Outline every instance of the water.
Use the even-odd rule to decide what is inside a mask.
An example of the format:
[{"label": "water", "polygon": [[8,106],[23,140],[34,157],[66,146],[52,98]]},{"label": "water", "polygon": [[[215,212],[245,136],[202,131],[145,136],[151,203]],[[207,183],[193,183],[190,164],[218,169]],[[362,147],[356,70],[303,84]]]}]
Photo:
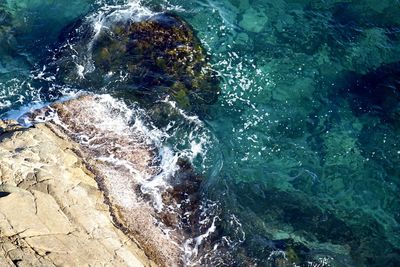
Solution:
[{"label": "water", "polygon": [[[179,120],[171,115],[173,123],[159,127],[163,137],[155,138],[170,150],[171,158],[188,157],[205,178],[202,184],[202,197],[206,212],[202,216],[206,226],[200,234],[187,241],[189,264],[197,262],[209,266],[369,266],[400,266],[400,202],[399,198],[400,174],[400,145],[398,140],[400,126],[400,1],[378,0],[359,1],[329,0],[209,0],[205,1],[159,0],[137,2],[113,1],[30,1],[0,0],[0,117],[12,117],[20,107],[56,100],[63,94],[87,88],[73,88],[57,83],[43,66],[46,58],[54,50],[62,29],[74,21],[114,6],[129,4],[132,10],[167,11],[176,13],[190,23],[210,56],[214,70],[219,74],[221,92],[218,101],[199,117],[182,111],[166,98],[165,103],[182,113]],[[211,245],[208,249],[201,246],[202,239],[208,239]]]}]

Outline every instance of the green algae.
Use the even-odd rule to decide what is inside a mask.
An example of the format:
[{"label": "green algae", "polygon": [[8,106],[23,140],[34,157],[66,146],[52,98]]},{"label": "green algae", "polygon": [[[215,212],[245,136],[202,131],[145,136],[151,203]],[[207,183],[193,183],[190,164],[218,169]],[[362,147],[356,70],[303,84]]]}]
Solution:
[{"label": "green algae", "polygon": [[[140,21],[128,22],[114,22],[108,27],[100,32],[92,43],[90,39],[80,38],[73,44],[75,51],[82,51],[83,55],[87,45],[91,44],[90,55],[93,60],[93,71],[86,71],[84,78],[76,76],[76,64],[71,55],[74,51],[66,50],[57,55],[58,61],[53,65],[57,68],[61,66],[58,76],[67,84],[82,87],[87,86],[98,90],[102,87],[109,87],[115,92],[124,91],[131,94],[133,98],[139,101],[144,105],[151,106],[156,102],[165,99],[168,95],[171,100],[175,101],[180,108],[194,112],[200,111],[201,105],[215,103],[219,89],[218,81],[209,64],[209,59],[194,32],[188,24],[178,17],[170,14],[160,14]],[[82,24],[77,29],[81,31],[90,31],[91,25]],[[84,61],[81,66],[85,67]],[[121,76],[125,76],[122,81]]]},{"label": "green algae", "polygon": [[[203,189],[208,198],[223,203],[220,231],[240,244],[232,249],[231,266],[280,266],[307,265],[309,261],[318,266],[399,266],[400,180],[399,109],[397,64],[400,60],[399,11],[400,6],[397,1],[303,0],[254,0],[210,1],[203,3],[175,0],[168,3],[182,6],[187,12],[176,12],[194,27],[193,33],[200,38],[192,44],[193,58],[197,65],[190,63],[187,69],[173,63],[189,53],[184,47],[163,50],[163,55],[149,52],[155,47],[147,41],[130,46],[129,26],[121,24],[112,29],[122,40],[114,40],[105,33],[94,47],[94,62],[102,75],[85,76],[89,81],[76,79],[76,65],[66,65],[65,83],[104,92],[112,92],[121,98],[151,103],[169,95],[185,110],[197,110],[192,106],[195,101],[211,103],[207,123],[219,141],[213,144],[221,155],[207,154],[215,166]],[[179,113],[165,103],[154,105],[149,111],[161,127],[167,127],[169,121],[179,121]],[[7,44],[1,52],[12,56],[0,58],[8,64],[3,69],[11,69],[15,47],[15,34],[7,24],[2,29],[3,36],[11,36],[11,46]],[[219,73],[221,91],[216,103],[213,76],[197,71],[203,59],[213,64],[209,67]],[[139,79],[119,87],[118,76],[107,76],[108,72],[118,72],[122,68]],[[245,233],[244,242],[235,225],[230,224],[230,214],[237,216]],[[155,24],[148,23],[136,29],[145,32],[148,28],[156,32]],[[176,33],[175,38],[184,41],[193,37],[186,33]],[[149,65],[134,56],[148,53]],[[151,77],[152,72],[163,76],[142,81],[142,77]],[[268,257],[277,251],[285,252],[286,258],[282,256]],[[148,92],[141,84],[151,85],[152,91]],[[128,51],[132,57],[120,59]],[[182,133],[177,139],[186,139]],[[204,47],[211,56],[206,56]]]}]

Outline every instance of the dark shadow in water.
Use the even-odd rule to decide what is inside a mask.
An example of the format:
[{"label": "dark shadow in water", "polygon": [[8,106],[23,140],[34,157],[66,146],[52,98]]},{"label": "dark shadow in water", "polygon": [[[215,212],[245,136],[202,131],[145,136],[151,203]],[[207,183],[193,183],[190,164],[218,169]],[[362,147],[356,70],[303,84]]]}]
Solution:
[{"label": "dark shadow in water", "polygon": [[383,123],[398,124],[400,121],[400,61],[382,66],[364,75],[360,75],[356,73],[349,73],[347,79],[346,78],[348,86],[341,92],[343,96],[349,100],[352,110],[358,117],[366,114],[379,117]]}]

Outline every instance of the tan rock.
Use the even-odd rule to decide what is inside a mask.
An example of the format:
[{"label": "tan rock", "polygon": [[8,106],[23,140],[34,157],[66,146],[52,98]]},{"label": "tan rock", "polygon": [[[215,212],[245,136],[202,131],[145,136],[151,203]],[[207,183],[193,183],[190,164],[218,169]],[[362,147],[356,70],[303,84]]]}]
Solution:
[{"label": "tan rock", "polygon": [[[173,167],[179,169],[177,177],[159,176],[161,169],[156,145],[151,138],[152,134],[161,134],[154,129],[148,129],[135,118],[135,110],[107,95],[86,95],[75,99],[52,105],[28,114],[25,118],[35,125],[29,128],[23,128],[15,122],[0,122],[0,176],[0,191],[10,193],[0,195],[0,240],[3,250],[0,254],[0,263],[17,261],[20,266],[167,266],[183,266],[187,260],[184,245],[196,227],[191,223],[196,221],[198,203],[195,195],[200,181],[189,164],[182,162]],[[180,182],[179,174],[187,180]],[[174,184],[170,184],[168,179],[174,180]]]},{"label": "tan rock", "polygon": [[0,120],[0,134],[5,132],[15,130],[21,128],[21,126],[16,121],[12,120],[4,121]]},{"label": "tan rock", "polygon": [[[152,180],[160,170],[157,164],[157,150],[144,132],[147,131],[140,126],[130,124],[132,117],[131,111],[122,103],[107,95],[85,95],[76,99],[54,104],[47,108],[33,112],[30,116],[33,121],[38,118],[47,120],[47,126],[51,128],[53,132],[65,139],[69,139],[79,147],[79,153],[96,177],[96,180],[104,194],[115,223],[131,238],[137,242],[145,250],[147,255],[159,265],[171,267],[183,265],[184,252],[182,248],[184,237],[177,223],[169,228],[162,222],[159,212],[154,209],[152,201],[148,200],[149,196],[142,193],[141,186]],[[70,158],[68,152],[63,158],[56,160],[73,166],[77,165],[74,158]],[[47,153],[40,156],[46,161],[58,153]],[[79,172],[83,168],[75,168],[69,172]],[[62,198],[59,203],[66,203]],[[47,170],[48,166],[42,169]]]},{"label": "tan rock", "polygon": [[114,225],[103,195],[95,181],[93,173],[87,170],[79,154],[79,147],[65,136],[60,138],[47,125],[41,124],[26,130],[15,124],[10,128],[10,123],[0,122],[0,189],[2,193],[0,199],[0,266],[155,266],[138,246],[120,230]]}]

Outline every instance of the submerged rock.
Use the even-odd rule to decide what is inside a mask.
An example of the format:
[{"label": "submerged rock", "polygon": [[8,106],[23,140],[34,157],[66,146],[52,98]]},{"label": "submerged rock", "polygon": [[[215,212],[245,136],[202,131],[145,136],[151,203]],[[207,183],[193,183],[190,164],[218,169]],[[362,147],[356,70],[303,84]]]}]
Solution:
[{"label": "submerged rock", "polygon": [[[65,24],[70,23],[77,18],[88,12],[91,8],[93,1],[87,0],[61,0],[57,1],[19,0],[8,0],[4,1],[0,1],[0,25],[4,25],[5,23],[12,24],[12,30],[19,45],[17,46],[18,50],[24,47],[26,53],[30,54],[34,57],[41,55],[42,57],[47,51],[47,46],[56,41],[56,37]],[[8,16],[4,16],[5,12]]]},{"label": "submerged rock", "polygon": [[215,102],[218,94],[218,81],[208,62],[208,58],[193,30],[186,22],[174,15],[163,13],[135,19],[117,19],[111,15],[98,22],[89,19],[72,25],[65,30],[64,45],[55,55],[55,60],[50,65],[57,73],[57,78],[69,85],[90,89],[111,92],[133,99],[147,106],[153,106],[156,101],[163,100],[168,96],[177,103],[180,108],[192,111],[198,110],[201,105]]},{"label": "submerged rock", "polygon": [[253,9],[255,8],[250,7],[243,15],[242,19],[239,23],[239,26],[246,30],[247,31],[255,33],[259,33],[263,30],[266,25],[268,21],[268,18],[265,13],[259,10]]},{"label": "submerged rock", "polygon": [[362,116],[363,114],[367,114],[381,117],[383,122],[389,122],[395,124],[399,124],[400,112],[400,62],[396,62],[380,66],[380,67],[370,71],[366,74],[362,75],[352,72],[348,76],[348,86],[344,87],[341,93],[347,98],[354,113],[358,116]]}]

